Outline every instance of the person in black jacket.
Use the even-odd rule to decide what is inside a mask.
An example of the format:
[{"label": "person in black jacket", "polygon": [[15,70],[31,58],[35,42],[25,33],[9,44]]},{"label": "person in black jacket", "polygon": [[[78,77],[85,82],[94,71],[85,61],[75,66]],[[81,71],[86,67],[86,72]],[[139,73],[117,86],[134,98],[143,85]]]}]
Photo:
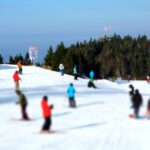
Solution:
[{"label": "person in black jacket", "polygon": [[140,107],[141,106],[143,102],[141,94],[139,93],[139,89],[138,91],[136,88],[135,93],[132,98],[133,105],[135,118],[138,118],[139,117],[139,113]]}]

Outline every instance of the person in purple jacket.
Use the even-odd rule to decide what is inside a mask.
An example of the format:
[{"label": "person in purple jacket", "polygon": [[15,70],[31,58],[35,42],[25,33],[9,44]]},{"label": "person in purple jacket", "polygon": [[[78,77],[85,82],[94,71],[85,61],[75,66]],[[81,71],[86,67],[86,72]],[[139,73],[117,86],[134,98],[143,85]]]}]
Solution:
[{"label": "person in purple jacket", "polygon": [[75,93],[75,89],[72,83],[71,82],[67,90],[69,101],[69,106],[75,108],[76,106],[74,95]]}]

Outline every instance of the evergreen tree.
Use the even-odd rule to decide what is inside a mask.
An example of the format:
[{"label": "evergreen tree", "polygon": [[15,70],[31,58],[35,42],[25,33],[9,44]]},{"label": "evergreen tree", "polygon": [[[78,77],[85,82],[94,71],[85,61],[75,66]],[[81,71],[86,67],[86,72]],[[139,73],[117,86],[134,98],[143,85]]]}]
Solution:
[{"label": "evergreen tree", "polygon": [[14,64],[14,60],[12,56],[9,57],[9,62],[7,63],[11,64]]},{"label": "evergreen tree", "polygon": [[64,45],[62,41],[61,44],[57,46],[57,47],[52,59],[52,66],[53,70],[59,70],[59,64],[62,63],[63,64],[64,63],[64,59],[66,54],[66,50]]},{"label": "evergreen tree", "polygon": [[29,57],[29,53],[27,52],[24,59],[24,63],[27,65],[31,64],[30,58]]},{"label": "evergreen tree", "polygon": [[52,66],[53,52],[52,46],[51,45],[47,53],[47,54],[44,59],[44,64],[47,66]]},{"label": "evergreen tree", "polygon": [[71,47],[67,50],[67,55],[66,53],[64,61],[65,71],[66,73],[73,74],[73,68],[76,64],[77,66],[78,60],[78,59],[77,55],[75,51],[75,48]]},{"label": "evergreen tree", "polygon": [[17,54],[14,58],[14,64],[17,64],[19,60],[23,61],[24,60],[22,55],[20,53],[19,55]]},{"label": "evergreen tree", "polygon": [[0,64],[4,63],[3,62],[3,58],[1,54],[0,55]]},{"label": "evergreen tree", "polygon": [[61,44],[57,46],[56,50],[52,53],[52,48],[50,48],[44,60],[46,65],[52,65],[52,69],[55,70],[59,70],[58,66],[59,66],[60,63],[63,63],[65,67],[65,71],[70,74],[72,74],[72,69],[74,65],[78,65],[78,70],[81,74],[85,74],[88,76],[91,69],[95,71],[97,78],[102,72],[104,76],[113,77],[111,76],[127,78],[130,76],[133,78],[140,79],[144,79],[148,74],[150,77],[150,41],[145,35],[143,36],[140,35],[136,38],[132,38],[132,37],[128,35],[122,38],[121,39],[120,35],[114,34],[111,38],[107,38],[107,36],[104,37],[104,39],[97,40],[93,40],[92,37],[89,42],[85,41],[83,43],[81,42],[77,42],[74,46],[73,43],[70,47],[66,48],[65,47],[62,41]]},{"label": "evergreen tree", "polygon": [[17,54],[14,58],[14,64],[17,64],[19,60],[19,55]]}]

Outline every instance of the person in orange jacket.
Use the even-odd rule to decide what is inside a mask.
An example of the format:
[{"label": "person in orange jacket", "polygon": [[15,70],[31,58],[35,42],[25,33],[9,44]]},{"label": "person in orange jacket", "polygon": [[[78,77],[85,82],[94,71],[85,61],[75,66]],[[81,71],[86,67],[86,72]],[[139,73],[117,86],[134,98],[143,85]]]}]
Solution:
[{"label": "person in orange jacket", "polygon": [[53,105],[48,105],[47,101],[48,103],[48,97],[46,96],[44,96],[41,102],[41,105],[43,113],[44,120],[45,120],[43,125],[42,128],[42,132],[45,131],[43,132],[48,132],[51,126],[52,122],[51,118],[52,114],[51,110],[53,109]]},{"label": "person in orange jacket", "polygon": [[22,74],[22,67],[21,60],[19,60],[17,64],[17,65],[19,69],[19,74]]},{"label": "person in orange jacket", "polygon": [[19,89],[19,80],[21,80],[21,79],[18,74],[18,70],[17,72],[16,70],[13,76],[14,81],[15,85],[15,90],[18,91]]}]

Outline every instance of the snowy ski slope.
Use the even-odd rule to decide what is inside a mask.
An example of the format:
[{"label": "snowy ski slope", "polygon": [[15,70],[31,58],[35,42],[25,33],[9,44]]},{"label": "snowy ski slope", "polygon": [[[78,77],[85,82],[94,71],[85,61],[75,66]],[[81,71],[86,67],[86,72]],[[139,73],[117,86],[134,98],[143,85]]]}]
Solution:
[{"label": "snowy ski slope", "polygon": [[[20,75],[21,80],[20,87],[26,96],[29,104],[27,110],[29,116],[36,120],[29,122],[16,122],[11,120],[11,118],[21,118],[20,107],[14,103],[18,100],[18,98],[14,91],[14,83],[12,78],[13,74],[17,68],[15,65],[0,65],[0,140],[0,150],[74,150],[150,150],[150,120],[146,119],[141,119],[137,120],[128,118],[128,115],[133,111],[130,107],[131,105],[128,93],[128,87],[129,83],[125,82],[116,83],[105,80],[98,80],[94,82],[98,89],[87,88],[87,84],[88,80],[79,78],[79,81],[74,81],[73,76],[68,75],[60,76],[60,73],[43,69],[36,67],[27,67],[23,66],[23,75]],[[49,103],[54,105],[52,120],[52,129],[60,131],[62,133],[42,135],[44,134],[35,134],[41,130],[43,122],[42,113],[40,103],[43,95],[47,95],[49,99]],[[135,88],[138,88],[142,94],[144,102],[140,112],[141,115],[145,114],[148,98],[150,98],[150,86],[144,81],[131,81]],[[66,92],[68,85],[72,82],[76,89],[76,97],[77,109],[72,109],[68,107],[68,101]]]}]

